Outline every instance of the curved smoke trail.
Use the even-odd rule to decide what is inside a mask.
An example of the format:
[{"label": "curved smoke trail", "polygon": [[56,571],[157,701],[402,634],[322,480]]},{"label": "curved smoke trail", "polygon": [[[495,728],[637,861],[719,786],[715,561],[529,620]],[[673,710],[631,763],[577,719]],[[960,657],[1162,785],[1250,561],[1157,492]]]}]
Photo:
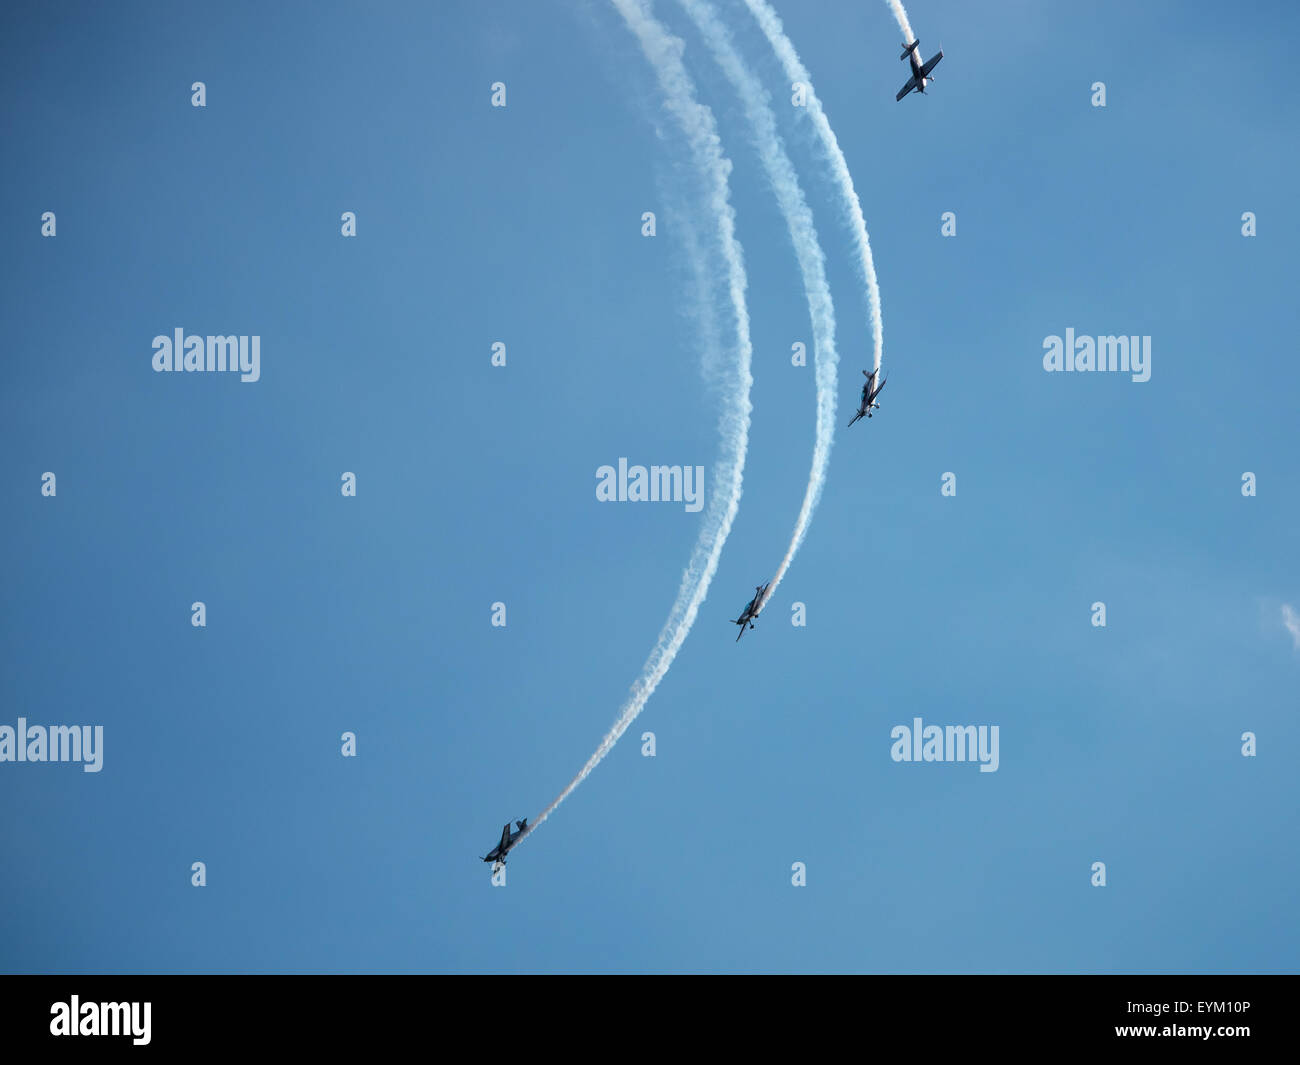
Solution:
[{"label": "curved smoke trail", "polygon": [[813,333],[817,400],[815,442],[809,478],[789,547],[770,583],[763,603],[771,599],[805,537],[824,486],[834,434],[836,391],[839,359],[835,346],[834,309],[822,252],[812,214],[776,124],[769,93],[742,60],[730,32],[707,0],[679,0],[700,32],[708,48],[742,102],[760,159],[788,228],[804,284]]},{"label": "curved smoke trail", "polygon": [[744,0],[777,56],[789,81],[802,83],[807,88],[807,109],[830,165],[834,181],[839,190],[855,242],[859,268],[867,290],[869,316],[873,340],[873,369],[878,371],[881,365],[883,346],[880,295],[868,236],[860,205],[846,161],[833,131],[813,88],[811,77],[784,31],[780,18],[766,0]]},{"label": "curved smoke trail", "polygon": [[695,159],[707,183],[707,205],[717,224],[717,238],[726,264],[726,285],[737,324],[736,387],[725,403],[720,422],[723,452],[715,467],[716,490],[705,513],[703,526],[668,618],[615,723],[580,771],[525,831],[525,836],[539,827],[604,758],[640,712],[668,670],[692,626],[714,576],[722,550],[738,512],[749,434],[752,348],[745,294],[747,285],[742,249],[735,233],[735,213],[729,199],[730,162],[724,154],[712,112],[696,100],[695,87],[682,61],[683,41],[669,35],[649,11],[644,0],[612,0],[654,69],[667,106],[685,134]]},{"label": "curved smoke trail", "polygon": [[905,47],[916,39],[914,35],[901,0],[886,0],[904,36],[903,46]]}]

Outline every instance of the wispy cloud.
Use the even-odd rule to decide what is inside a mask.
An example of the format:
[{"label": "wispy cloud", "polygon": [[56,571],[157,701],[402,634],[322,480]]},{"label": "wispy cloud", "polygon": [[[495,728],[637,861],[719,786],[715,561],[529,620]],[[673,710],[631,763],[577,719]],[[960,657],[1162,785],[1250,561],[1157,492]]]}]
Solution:
[{"label": "wispy cloud", "polygon": [[1283,604],[1281,610],[1283,623],[1292,636],[1296,650],[1300,651],[1300,616],[1294,608],[1288,604]]}]

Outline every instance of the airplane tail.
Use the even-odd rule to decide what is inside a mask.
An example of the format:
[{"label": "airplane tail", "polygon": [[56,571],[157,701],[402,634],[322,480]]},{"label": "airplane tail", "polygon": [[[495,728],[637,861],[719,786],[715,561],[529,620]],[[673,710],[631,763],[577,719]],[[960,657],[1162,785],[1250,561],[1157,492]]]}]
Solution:
[{"label": "airplane tail", "polygon": [[903,45],[903,51],[900,56],[900,60],[906,60],[910,53],[919,46],[919,39],[913,41],[910,45],[906,44]]},{"label": "airplane tail", "polygon": [[518,829],[522,832],[527,828],[527,819],[516,821],[516,825]]}]

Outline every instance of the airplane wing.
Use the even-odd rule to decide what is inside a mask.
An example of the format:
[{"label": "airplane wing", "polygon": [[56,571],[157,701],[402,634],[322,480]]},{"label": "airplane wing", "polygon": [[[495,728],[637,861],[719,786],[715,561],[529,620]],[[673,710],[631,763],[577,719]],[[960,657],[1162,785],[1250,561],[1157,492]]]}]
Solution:
[{"label": "airplane wing", "polygon": [[850,427],[859,419],[865,415],[860,411],[855,414],[854,417],[846,427]]},{"label": "airplane wing", "polygon": [[747,626],[743,623],[741,623],[739,632],[737,637],[736,642],[739,642],[740,638],[743,636]]},{"label": "airplane wing", "polygon": [[503,853],[509,842],[510,830],[510,825],[508,821],[503,829],[503,831],[499,847]]},{"label": "airplane wing", "polygon": [[915,77],[911,77],[896,96],[896,101],[899,101],[916,87],[917,81]]},{"label": "airplane wing", "polygon": [[921,70],[921,76],[927,76],[940,61],[943,57],[943,52],[941,51],[924,64]]}]

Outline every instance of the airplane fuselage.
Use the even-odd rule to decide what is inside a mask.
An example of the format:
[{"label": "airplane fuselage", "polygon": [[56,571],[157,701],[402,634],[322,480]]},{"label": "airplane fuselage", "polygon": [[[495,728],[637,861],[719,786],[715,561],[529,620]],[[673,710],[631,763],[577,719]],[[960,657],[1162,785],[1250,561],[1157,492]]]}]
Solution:
[{"label": "airplane fuselage", "polygon": [[769,584],[756,587],[756,595],[746,606],[739,617],[732,622],[740,626],[740,631],[737,637],[737,642],[748,628],[754,628],[753,620],[759,615]]},{"label": "airplane fuselage", "polygon": [[928,79],[921,74],[922,66],[915,49],[909,53],[909,59],[911,68],[912,76],[916,81],[916,86],[914,91],[923,92],[928,81],[933,79]]},{"label": "airplane fuselage", "polygon": [[501,841],[485,856],[481,860],[485,862],[491,862],[504,864],[506,856],[520,840],[528,828],[526,820],[522,822],[516,822],[516,827],[513,831],[508,824],[504,826]]},{"label": "airplane fuselage", "polygon": [[879,371],[864,371],[863,375],[868,379],[862,390],[860,405],[854,421],[862,417],[871,417],[873,409],[879,409],[879,404],[875,401],[884,384],[883,380],[877,383],[876,378]]}]

